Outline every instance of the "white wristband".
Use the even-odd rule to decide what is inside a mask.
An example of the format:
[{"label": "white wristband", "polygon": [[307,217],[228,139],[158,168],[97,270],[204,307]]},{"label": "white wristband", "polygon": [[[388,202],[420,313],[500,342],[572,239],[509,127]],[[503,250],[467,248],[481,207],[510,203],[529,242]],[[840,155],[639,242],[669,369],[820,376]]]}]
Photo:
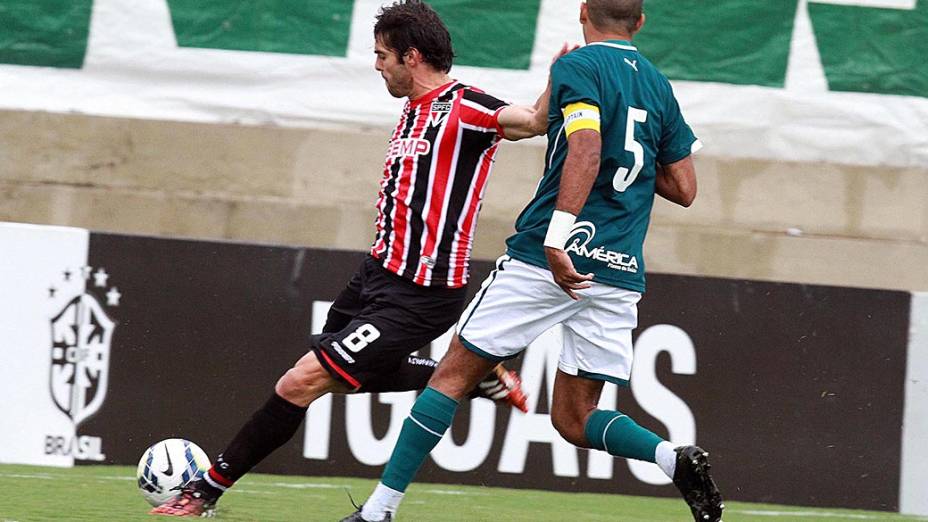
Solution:
[{"label": "white wristband", "polygon": [[543,246],[563,250],[570,235],[577,217],[565,211],[555,210],[549,223],[546,237]]}]

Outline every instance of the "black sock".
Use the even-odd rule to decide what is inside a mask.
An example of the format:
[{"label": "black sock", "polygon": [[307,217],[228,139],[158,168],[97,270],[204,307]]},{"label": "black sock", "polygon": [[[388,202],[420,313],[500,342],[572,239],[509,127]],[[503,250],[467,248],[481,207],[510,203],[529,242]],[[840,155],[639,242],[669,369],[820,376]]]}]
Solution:
[{"label": "black sock", "polygon": [[293,404],[274,393],[266,403],[246,422],[226,449],[219,456],[212,470],[230,483],[234,483],[275,450],[291,439],[304,419],[307,409]]}]

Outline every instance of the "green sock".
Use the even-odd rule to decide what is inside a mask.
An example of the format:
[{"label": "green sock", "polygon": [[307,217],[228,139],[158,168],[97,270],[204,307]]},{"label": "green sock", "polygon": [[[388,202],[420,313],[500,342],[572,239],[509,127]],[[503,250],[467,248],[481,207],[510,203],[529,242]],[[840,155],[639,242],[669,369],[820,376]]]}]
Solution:
[{"label": "green sock", "polygon": [[593,448],[605,451],[614,456],[640,460],[655,463],[655,449],[663,440],[652,432],[640,426],[629,417],[616,411],[595,410],[590,416],[585,427],[585,434],[588,441]]},{"label": "green sock", "polygon": [[428,386],[418,398],[404,423],[397,443],[381,478],[381,483],[395,491],[404,492],[427,456],[439,441],[452,422],[458,403],[435,389]]}]

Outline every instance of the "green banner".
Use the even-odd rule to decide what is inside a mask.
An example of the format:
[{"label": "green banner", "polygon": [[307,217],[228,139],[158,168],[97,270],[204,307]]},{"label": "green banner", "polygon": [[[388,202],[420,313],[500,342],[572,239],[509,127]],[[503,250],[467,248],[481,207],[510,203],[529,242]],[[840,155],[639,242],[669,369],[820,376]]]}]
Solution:
[{"label": "green banner", "polygon": [[857,7],[839,5],[809,4],[809,13],[813,22],[819,50],[830,89],[836,91],[851,91],[928,97],[928,1],[920,0],[914,10]]},{"label": "green banner", "polygon": [[497,0],[434,0],[429,3],[435,8],[447,25],[452,36],[456,53],[455,64],[493,68],[519,69],[524,70],[529,69],[540,7],[540,0],[509,0],[503,9]]},{"label": "green banner", "polygon": [[[830,90],[928,97],[928,0],[917,1],[915,9],[825,4],[810,0],[806,5],[796,0],[646,0],[647,23],[634,42],[670,79],[784,88],[794,36],[797,7],[807,5],[815,40]],[[350,31],[370,32],[374,22],[369,11],[356,15],[353,0],[167,0],[176,41],[180,47],[342,57],[347,57]],[[564,36],[577,33],[577,17],[564,17],[565,7],[542,9],[541,0],[509,0],[502,9],[496,0],[431,0],[433,6],[449,26],[457,55],[455,64],[498,69],[529,70],[540,16],[562,28]],[[81,68],[86,54],[93,0],[0,0],[0,63],[65,68]],[[144,24],[145,12],[129,1],[119,4],[100,3],[102,9],[125,11],[121,16],[137,16],[136,24]],[[802,74],[820,74],[813,70],[795,70]]]},{"label": "green banner", "polygon": [[789,56],[790,44],[797,6],[796,0],[732,0],[707,2],[702,0],[647,0],[645,4],[646,24],[635,41],[642,53],[651,60],[671,79],[780,87],[784,86]]},{"label": "green banner", "polygon": [[[238,1],[213,0],[168,0],[178,44],[183,47],[191,47],[333,56],[346,56],[353,2],[334,2],[319,0],[296,2],[284,0]],[[541,0],[511,0],[503,11],[498,8],[498,3],[492,0],[434,0],[431,4],[440,14],[451,32],[457,55],[456,63],[460,65],[528,70]],[[373,27],[373,19],[368,24]]]},{"label": "green banner", "polygon": [[46,66],[64,68],[81,68],[85,57],[89,31],[90,18],[93,0],[4,0],[0,5],[0,63],[21,65]]},{"label": "green banner", "polygon": [[331,1],[325,0],[168,0],[178,45],[185,47],[333,56],[346,56],[354,0]]}]

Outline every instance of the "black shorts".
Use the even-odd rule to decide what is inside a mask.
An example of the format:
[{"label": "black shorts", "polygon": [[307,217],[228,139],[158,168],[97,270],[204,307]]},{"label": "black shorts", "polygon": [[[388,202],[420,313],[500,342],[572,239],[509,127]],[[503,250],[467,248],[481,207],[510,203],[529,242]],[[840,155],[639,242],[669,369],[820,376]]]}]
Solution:
[{"label": "black shorts", "polygon": [[420,286],[385,269],[373,258],[367,255],[358,271],[334,302],[330,310],[322,333],[311,338],[312,350],[316,352],[321,364],[334,377],[354,390],[363,390],[365,384],[397,370],[410,353],[420,349],[449,330],[458,320],[465,304],[466,288],[428,287]]}]

